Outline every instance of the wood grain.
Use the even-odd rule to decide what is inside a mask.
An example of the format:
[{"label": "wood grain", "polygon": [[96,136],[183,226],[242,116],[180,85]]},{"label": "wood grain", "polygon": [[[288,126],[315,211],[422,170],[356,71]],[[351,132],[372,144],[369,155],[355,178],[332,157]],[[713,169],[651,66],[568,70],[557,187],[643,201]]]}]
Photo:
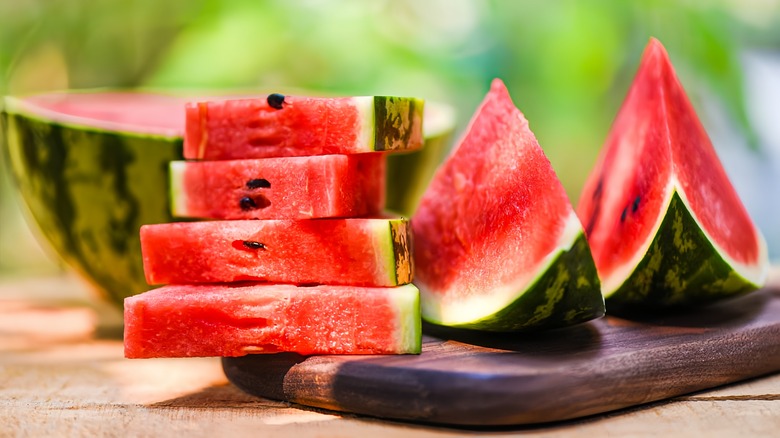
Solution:
[{"label": "wood grain", "polygon": [[633,321],[610,317],[572,328],[533,335],[492,335],[427,326],[422,355],[416,356],[303,356],[288,354],[223,359],[224,372],[234,384],[252,394],[316,407],[386,418],[452,425],[487,426],[543,423],[587,416],[652,402],[774,372],[780,370],[780,288],[769,288],[743,297],[691,312]]}]

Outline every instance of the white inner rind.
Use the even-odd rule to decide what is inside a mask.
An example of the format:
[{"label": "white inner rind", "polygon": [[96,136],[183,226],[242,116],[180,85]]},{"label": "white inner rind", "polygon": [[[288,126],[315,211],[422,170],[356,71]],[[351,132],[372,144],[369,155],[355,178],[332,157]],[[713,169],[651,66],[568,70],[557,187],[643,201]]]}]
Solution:
[{"label": "white inner rind", "polygon": [[21,98],[6,96],[4,102],[5,111],[12,114],[17,114],[46,123],[56,123],[63,126],[80,129],[88,129],[101,131],[121,133],[130,136],[171,140],[181,139],[183,134],[180,130],[160,127],[144,126],[85,117],[76,116],[54,111],[38,105],[33,104]]},{"label": "white inner rind", "polygon": [[399,316],[396,329],[396,336],[399,351],[406,353],[416,353],[420,352],[421,337],[421,322],[420,311],[419,290],[412,284],[406,284],[395,288],[392,292],[392,297],[393,305]]},{"label": "white inner rind", "polygon": [[357,109],[361,123],[359,136],[358,151],[370,151],[375,149],[375,122],[374,97],[370,96],[359,96],[351,98]]},{"label": "white inner rind", "polygon": [[169,179],[170,201],[171,214],[174,216],[187,217],[190,215],[187,207],[188,203],[188,199],[187,192],[184,187],[184,175],[187,164],[183,161],[171,161],[169,164],[169,170],[170,174]]},{"label": "white inner rind", "polygon": [[583,234],[583,228],[575,212],[571,210],[560,235],[556,246],[534,269],[532,275],[523,276],[518,281],[506,284],[488,291],[480,291],[464,299],[458,293],[444,297],[440,294],[430,293],[425,293],[425,285],[417,284],[423,292],[421,296],[424,317],[428,320],[445,325],[456,325],[474,322],[494,314],[507,307],[526,292],[551,266],[560,254],[570,250],[579,237]]},{"label": "white inner rind", "polygon": [[[619,289],[630,276],[645,256],[659,231],[662,223],[666,216],[674,193],[678,194],[683,204],[696,222],[700,223],[695,213],[691,208],[686,195],[681,189],[676,177],[672,177],[665,191],[666,195],[662,205],[666,206],[662,214],[659,214],[650,234],[638,249],[633,257],[621,265],[615,268],[609,276],[602,279],[602,289],[606,299]],[[739,276],[755,286],[760,287],[765,283],[768,273],[769,266],[766,242],[759,230],[755,229],[759,247],[758,263],[754,265],[747,265],[733,260],[702,226],[698,227],[726,263],[730,265]]]}]

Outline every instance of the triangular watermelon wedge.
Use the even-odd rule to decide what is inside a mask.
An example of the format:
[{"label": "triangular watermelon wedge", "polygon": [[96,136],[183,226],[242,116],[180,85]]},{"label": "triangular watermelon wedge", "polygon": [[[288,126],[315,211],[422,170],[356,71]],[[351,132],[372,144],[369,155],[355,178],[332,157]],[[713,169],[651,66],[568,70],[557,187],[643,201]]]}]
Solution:
[{"label": "triangular watermelon wedge", "polygon": [[412,220],[414,239],[415,283],[420,289],[423,318],[435,324],[493,331],[515,331],[567,326],[604,315],[604,303],[597,274],[581,225],[560,182],[522,114],[514,105],[504,83],[496,79],[461,140],[433,177]]},{"label": "triangular watermelon wedge", "polygon": [[578,207],[601,278],[609,311],[691,306],[754,290],[764,284],[768,270],[767,246],[731,184],[697,115],[676,75],[667,53],[659,41],[651,39],[645,51],[634,82],[613,125],[595,166],[584,187]]}]

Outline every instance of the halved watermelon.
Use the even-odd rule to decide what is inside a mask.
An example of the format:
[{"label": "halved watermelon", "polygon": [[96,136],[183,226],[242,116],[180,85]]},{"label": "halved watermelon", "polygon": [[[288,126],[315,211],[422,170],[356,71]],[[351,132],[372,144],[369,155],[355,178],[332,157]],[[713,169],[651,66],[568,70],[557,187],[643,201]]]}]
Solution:
[{"label": "halved watermelon", "polygon": [[401,151],[418,149],[423,143],[422,127],[423,101],[412,98],[371,96],[330,98],[291,96],[272,94],[262,98],[208,101],[188,104],[186,110],[186,128],[184,144],[184,158],[213,160],[356,153],[378,151]]},{"label": "halved watermelon", "polygon": [[761,234],[754,225],[729,180],[698,117],[677,77],[665,50],[658,40],[650,39],[632,86],[614,123],[596,164],[584,187],[577,210],[585,226],[610,311],[631,308],[644,310],[674,306],[690,306],[753,290],[765,283],[768,270],[767,249]]},{"label": "halved watermelon", "polygon": [[421,325],[418,289],[411,284],[389,288],[334,286],[299,287],[288,285],[234,284],[230,285],[185,285],[165,286],[125,300],[124,325],[125,357],[132,358],[218,356],[226,357],[260,353],[293,352],[304,354],[418,354],[421,350]]},{"label": "halved watermelon", "polygon": [[385,157],[378,154],[354,154],[350,155],[334,155],[215,161],[175,161],[171,163],[171,189],[172,211],[174,216],[222,219],[299,219],[366,216],[379,213],[384,207],[385,173]]},{"label": "halved watermelon", "polygon": [[409,221],[401,218],[349,218],[345,219],[211,221],[146,225],[141,227],[140,234],[145,274],[149,284],[255,281],[298,284],[320,284],[378,286],[392,286],[410,283],[413,274],[410,253]]},{"label": "halved watermelon", "polygon": [[503,83],[497,79],[471,121],[465,135],[435,175],[412,220],[414,236],[415,284],[421,289],[422,317],[436,324],[499,331],[526,330],[571,325],[604,315],[604,304],[596,271],[579,221],[562,186],[520,111],[514,105]]}]

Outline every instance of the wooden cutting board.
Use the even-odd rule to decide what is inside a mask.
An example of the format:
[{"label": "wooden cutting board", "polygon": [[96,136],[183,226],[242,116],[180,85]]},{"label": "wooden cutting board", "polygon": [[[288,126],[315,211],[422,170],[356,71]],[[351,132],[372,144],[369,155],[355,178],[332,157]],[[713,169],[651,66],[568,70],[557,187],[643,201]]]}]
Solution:
[{"label": "wooden cutting board", "polygon": [[385,418],[441,424],[478,426],[530,424],[576,418],[655,401],[774,372],[780,371],[780,288],[773,287],[693,312],[631,321],[610,316],[580,326],[532,335],[485,334],[426,326],[422,354],[418,356],[321,356],[305,357],[294,354],[259,355],[223,359],[223,368],[229,380],[248,393],[309,406]]}]

